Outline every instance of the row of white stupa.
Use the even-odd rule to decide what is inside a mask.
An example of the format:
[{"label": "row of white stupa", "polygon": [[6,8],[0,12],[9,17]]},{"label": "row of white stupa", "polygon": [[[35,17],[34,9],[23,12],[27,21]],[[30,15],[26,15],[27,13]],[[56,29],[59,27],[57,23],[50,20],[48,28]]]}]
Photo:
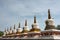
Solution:
[{"label": "row of white stupa", "polygon": [[16,35],[23,33],[34,32],[40,32],[41,30],[39,28],[38,24],[36,22],[36,16],[34,16],[34,23],[32,25],[32,29],[30,31],[27,25],[27,20],[25,20],[25,27],[24,25],[23,30],[20,26],[20,22],[18,28],[16,29],[14,24],[14,27],[12,31],[12,27],[10,27],[9,31],[7,27],[7,31],[6,28],[4,34],[6,37],[7,35],[18,34]]},{"label": "row of white stupa", "polygon": [[[20,22],[18,28],[19,29],[15,29],[15,25],[14,24],[14,29],[12,31],[11,27],[9,31],[7,30],[9,29],[5,30],[4,35],[3,37],[5,38],[9,38],[13,37],[16,38],[17,37],[26,39],[24,38],[30,38],[34,39],[32,38],[37,39],[37,38],[40,39],[38,38],[43,39],[55,39],[53,38],[58,39],[60,36],[60,30],[55,29],[55,25],[53,19],[51,17],[50,13],[50,9],[48,9],[48,18],[45,22],[46,26],[44,31],[41,31],[38,25],[37,24],[36,20],[36,16],[34,16],[34,24],[33,22],[32,27],[29,31],[27,25],[27,20],[25,20],[25,28],[24,26],[22,31],[20,27]],[[52,36],[53,34],[54,36]],[[55,35],[56,35],[57,36],[55,36]],[[58,35],[59,35],[59,36],[58,37]]]}]

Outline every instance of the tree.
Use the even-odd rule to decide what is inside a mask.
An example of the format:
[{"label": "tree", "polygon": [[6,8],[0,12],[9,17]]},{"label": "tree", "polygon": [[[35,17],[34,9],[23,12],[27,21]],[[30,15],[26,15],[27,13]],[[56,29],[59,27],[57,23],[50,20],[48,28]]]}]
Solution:
[{"label": "tree", "polygon": [[4,33],[1,31],[0,32],[0,36],[3,36]]},{"label": "tree", "polygon": [[57,27],[56,27],[59,31],[60,29],[60,25],[57,25]]}]

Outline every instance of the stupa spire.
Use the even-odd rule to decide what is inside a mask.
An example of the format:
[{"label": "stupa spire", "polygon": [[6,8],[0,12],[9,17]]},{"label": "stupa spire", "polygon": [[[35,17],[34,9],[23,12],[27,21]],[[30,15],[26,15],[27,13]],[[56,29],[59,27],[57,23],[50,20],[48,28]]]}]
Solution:
[{"label": "stupa spire", "polygon": [[51,19],[50,10],[49,8],[48,11],[48,19]]},{"label": "stupa spire", "polygon": [[25,20],[25,26],[27,26],[27,20]]},{"label": "stupa spire", "polygon": [[12,30],[11,26],[10,29],[11,30]]},{"label": "stupa spire", "polygon": [[14,25],[14,30],[15,28],[15,23]]},{"label": "stupa spire", "polygon": [[34,16],[34,23],[36,23],[36,16]]},{"label": "stupa spire", "polygon": [[18,27],[19,29],[20,27],[20,22]]},{"label": "stupa spire", "polygon": [[6,33],[6,29],[5,27],[5,31]]},{"label": "stupa spire", "polygon": [[7,30],[8,32],[8,27]]}]

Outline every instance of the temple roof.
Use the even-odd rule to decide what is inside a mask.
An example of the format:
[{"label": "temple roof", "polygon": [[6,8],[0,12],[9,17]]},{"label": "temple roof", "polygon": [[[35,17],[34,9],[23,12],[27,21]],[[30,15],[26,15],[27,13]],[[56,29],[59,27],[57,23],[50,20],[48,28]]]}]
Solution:
[{"label": "temple roof", "polygon": [[41,32],[46,32],[51,31],[51,32],[55,31],[60,32],[60,30],[54,29],[48,29],[50,30],[45,30]]}]

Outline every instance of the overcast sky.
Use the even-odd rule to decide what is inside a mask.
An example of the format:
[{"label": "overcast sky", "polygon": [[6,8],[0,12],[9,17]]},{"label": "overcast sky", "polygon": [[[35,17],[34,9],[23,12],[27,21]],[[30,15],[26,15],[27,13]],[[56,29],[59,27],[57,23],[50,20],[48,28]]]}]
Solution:
[{"label": "overcast sky", "polygon": [[38,23],[41,30],[44,30],[45,26],[45,21],[47,18],[48,9],[50,9],[52,18],[55,18],[53,19],[56,25],[59,25],[60,23],[60,0],[0,0],[0,31],[4,31],[4,29],[8,27],[8,29],[11,25],[13,29],[13,25],[15,24],[17,29],[19,21],[21,24],[21,28],[25,27],[24,26],[24,21],[26,18],[28,22],[28,26],[31,30],[31,26],[33,23],[33,19],[35,14],[37,19],[37,23]]}]

